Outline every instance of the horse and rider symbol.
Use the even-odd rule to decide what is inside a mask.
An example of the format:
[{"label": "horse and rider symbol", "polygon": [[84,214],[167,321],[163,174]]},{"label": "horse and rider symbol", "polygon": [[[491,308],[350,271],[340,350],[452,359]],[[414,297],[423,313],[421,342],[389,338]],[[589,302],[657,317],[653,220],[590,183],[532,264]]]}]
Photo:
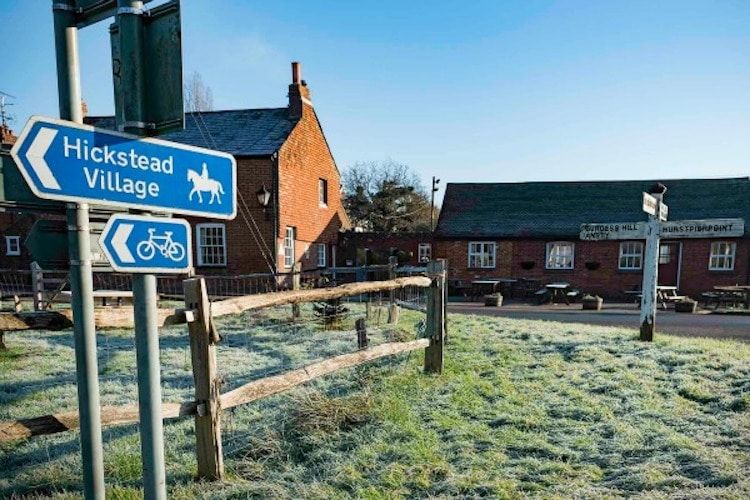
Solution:
[{"label": "horse and rider symbol", "polygon": [[203,199],[202,192],[208,192],[211,196],[208,204],[213,204],[215,200],[219,204],[221,204],[221,195],[225,194],[222,184],[218,181],[209,177],[209,175],[206,163],[202,163],[202,171],[200,174],[196,171],[191,169],[187,169],[187,180],[193,184],[193,187],[189,194],[189,201],[192,201],[193,195],[197,194],[199,203],[203,204]]}]

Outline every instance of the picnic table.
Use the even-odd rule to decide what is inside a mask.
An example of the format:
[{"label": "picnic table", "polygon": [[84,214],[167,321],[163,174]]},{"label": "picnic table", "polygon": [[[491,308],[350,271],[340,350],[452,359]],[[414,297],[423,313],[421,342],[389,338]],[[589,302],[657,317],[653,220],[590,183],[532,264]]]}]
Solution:
[{"label": "picnic table", "polygon": [[[666,311],[669,304],[683,300],[687,297],[685,296],[677,295],[677,286],[659,285],[656,288],[656,297],[657,305],[662,307]],[[640,302],[642,295],[642,291],[626,291],[625,294],[636,296],[636,301]]]},{"label": "picnic table", "polygon": [[738,303],[742,303],[745,309],[750,309],[750,286],[742,285],[732,285],[728,286],[713,286],[714,291],[702,295],[706,300],[706,306],[711,302],[715,302],[715,308],[718,309],[722,305],[735,305]]},{"label": "picnic table", "polygon": [[472,286],[471,296],[475,298],[480,298],[484,295],[496,293],[500,281],[496,279],[480,279],[478,280],[474,280],[471,282]]},{"label": "picnic table", "polygon": [[570,299],[575,298],[579,293],[573,290],[569,282],[557,282],[555,283],[547,283],[544,288],[537,293],[541,295],[543,291],[549,293],[549,296],[552,303],[558,302],[561,298],[567,305],[570,305]]}]

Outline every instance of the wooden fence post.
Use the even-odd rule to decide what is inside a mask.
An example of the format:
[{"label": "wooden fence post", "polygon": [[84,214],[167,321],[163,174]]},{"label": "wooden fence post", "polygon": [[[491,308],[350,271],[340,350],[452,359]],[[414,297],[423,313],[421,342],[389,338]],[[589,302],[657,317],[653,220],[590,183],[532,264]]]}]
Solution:
[{"label": "wooden fence post", "polygon": [[366,327],[366,321],[363,317],[355,321],[355,326],[357,333],[358,349],[366,349],[368,346],[368,341]]},{"label": "wooden fence post", "polygon": [[427,263],[427,274],[432,280],[432,284],[427,290],[426,332],[430,342],[429,346],[425,349],[424,369],[426,373],[442,373],[444,362],[444,352],[443,348],[445,337],[445,276],[446,264],[443,258]]},{"label": "wooden fence post", "polygon": [[[387,319],[388,324],[394,324],[398,322],[399,314],[399,309],[396,300],[396,289],[390,291],[389,297],[388,320]],[[388,274],[389,280],[397,279],[396,270],[398,264],[398,256],[389,256]]]},{"label": "wooden fence post", "polygon": [[[292,269],[292,290],[301,290],[301,263],[295,263]],[[301,315],[300,306],[297,302],[292,305],[292,316],[294,320],[299,319]]]},{"label": "wooden fence post", "polygon": [[44,308],[44,282],[43,271],[40,265],[36,262],[31,262],[31,280],[33,303],[33,309],[38,312]]},{"label": "wooden fence post", "polygon": [[189,331],[193,373],[195,384],[195,397],[198,410],[195,419],[196,449],[198,468],[199,479],[221,480],[224,474],[220,422],[220,381],[217,370],[216,351],[216,344],[218,337],[213,326],[204,278],[191,278],[184,281],[185,305]]},{"label": "wooden fence post", "polygon": [[447,283],[448,271],[448,259],[442,259],[444,268],[443,307],[442,305],[443,317],[443,342],[447,344],[449,335],[448,322],[447,306],[448,304],[448,287]]}]

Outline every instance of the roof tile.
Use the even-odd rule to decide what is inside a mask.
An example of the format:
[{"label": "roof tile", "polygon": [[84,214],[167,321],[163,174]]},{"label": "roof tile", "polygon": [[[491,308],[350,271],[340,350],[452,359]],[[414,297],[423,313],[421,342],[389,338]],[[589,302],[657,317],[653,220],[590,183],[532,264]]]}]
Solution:
[{"label": "roof tile", "polygon": [[[162,135],[158,138],[195,146],[223,151],[238,156],[262,156],[269,155],[278,150],[289,135],[296,121],[289,118],[288,108],[269,108],[265,109],[252,109],[185,113],[185,129]],[[84,122],[100,128],[115,129],[114,116],[106,117],[87,117]]]}]

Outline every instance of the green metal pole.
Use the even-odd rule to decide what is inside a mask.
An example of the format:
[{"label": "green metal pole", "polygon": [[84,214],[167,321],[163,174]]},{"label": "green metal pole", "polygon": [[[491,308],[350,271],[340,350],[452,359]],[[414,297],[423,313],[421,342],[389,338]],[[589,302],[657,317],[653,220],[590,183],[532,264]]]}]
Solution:
[{"label": "green metal pole", "polygon": [[[137,363],[139,407],[144,494],[146,499],[166,499],[166,481],[161,403],[160,368],[157,313],[157,295],[156,276],[152,274],[138,274],[133,276],[134,317]],[[117,21],[119,30],[121,62],[120,70],[121,86],[124,96],[122,122],[118,126],[128,133],[145,136],[147,127],[145,121],[146,111],[144,52],[143,19],[143,2],[139,0],[118,0]]]},{"label": "green metal pole", "polygon": [[[105,494],[101,422],[98,377],[98,368],[94,314],[92,266],[90,253],[89,208],[87,204],[69,204],[67,211],[70,262],[71,302],[73,314],[77,385],[79,409],[81,449],[85,499],[105,499]],[[81,95],[77,32],[73,0],[53,0],[53,10],[60,114],[61,118],[82,124]]]}]

